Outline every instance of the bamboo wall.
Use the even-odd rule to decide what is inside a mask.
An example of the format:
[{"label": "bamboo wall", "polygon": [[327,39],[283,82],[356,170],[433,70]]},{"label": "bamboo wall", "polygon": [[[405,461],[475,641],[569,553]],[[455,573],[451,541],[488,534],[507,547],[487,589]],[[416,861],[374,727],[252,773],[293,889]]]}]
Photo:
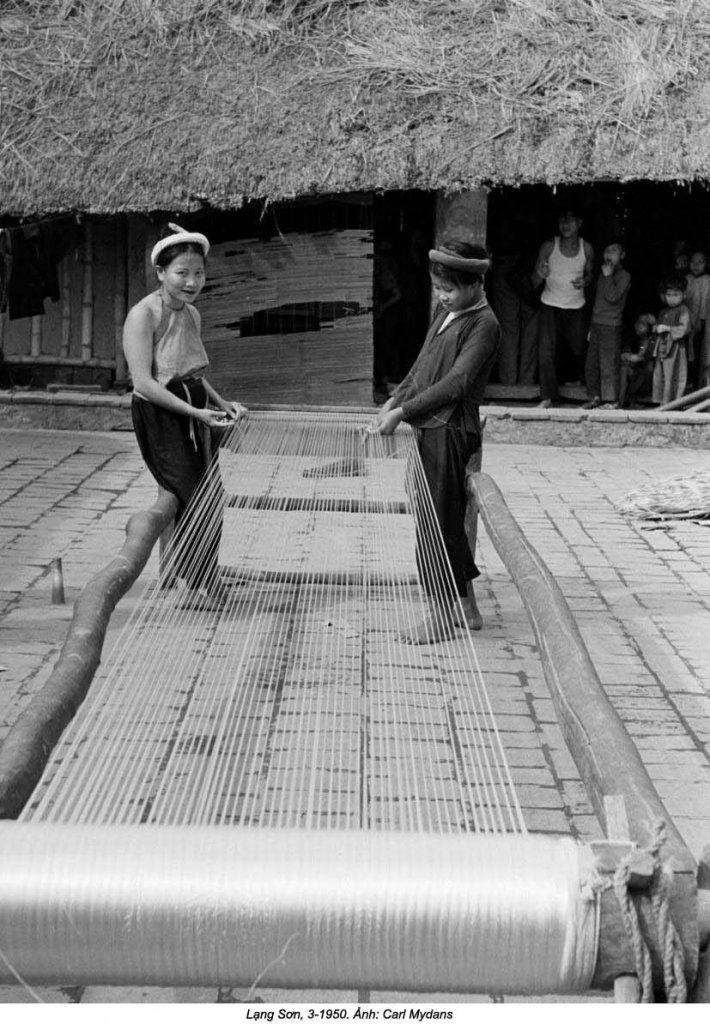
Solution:
[{"label": "bamboo wall", "polygon": [[215,245],[210,253],[208,283],[197,303],[202,315],[203,336],[210,359],[210,379],[222,394],[244,401],[335,404],[359,404],[372,402],[372,232],[354,229],[307,234],[295,232],[270,240],[247,239]]},{"label": "bamboo wall", "polygon": [[10,320],[7,311],[0,316],[0,341],[5,363],[5,376],[18,382],[42,385],[52,381],[85,384],[94,381],[106,386],[125,380],[126,373],[120,341],[123,321],[129,306],[145,293],[145,277],[143,266],[146,230],[141,218],[120,216],[113,218],[84,218],[81,227],[81,240],[78,246],[66,255],[57,269],[61,293],[58,303],[45,298],[45,312],[43,316]]},{"label": "bamboo wall", "polygon": [[[372,306],[373,230],[350,226],[325,230],[294,230],[266,238],[242,238],[216,243],[210,253],[207,284],[197,303],[203,318],[203,335],[211,364],[209,377],[223,396],[247,402],[323,404],[369,404],[372,400],[373,355]],[[66,256],[58,269],[62,295],[57,303],[47,299],[43,316],[10,321],[6,312],[0,316],[0,347],[4,360],[4,383],[33,385],[97,383],[104,388],[128,383],[121,342],[122,326],[128,309],[158,283],[149,262],[150,250],[158,236],[158,226],[146,217],[122,215],[110,218],[83,218],[80,245]],[[437,197],[436,236],[452,233],[475,240],[486,239],[486,191]]]}]

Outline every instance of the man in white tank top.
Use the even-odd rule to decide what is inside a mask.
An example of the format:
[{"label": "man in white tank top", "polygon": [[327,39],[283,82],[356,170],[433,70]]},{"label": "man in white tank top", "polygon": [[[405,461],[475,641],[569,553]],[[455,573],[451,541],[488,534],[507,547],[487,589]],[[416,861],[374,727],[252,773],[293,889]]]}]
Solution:
[{"label": "man in white tank top", "polygon": [[582,216],[575,207],[568,203],[560,209],[558,224],[559,235],[543,243],[538,254],[533,280],[538,284],[544,281],[544,287],[540,298],[539,363],[541,406],[550,407],[558,397],[558,373],[561,366],[567,365],[574,378],[583,380],[588,321],[584,288],[592,282],[594,256],[592,246],[581,237]]}]

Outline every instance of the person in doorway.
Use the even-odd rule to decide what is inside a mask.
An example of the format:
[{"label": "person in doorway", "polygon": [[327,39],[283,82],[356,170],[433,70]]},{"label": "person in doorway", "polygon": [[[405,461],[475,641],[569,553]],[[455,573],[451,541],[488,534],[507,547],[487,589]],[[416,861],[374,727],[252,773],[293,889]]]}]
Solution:
[{"label": "person in doorway", "polygon": [[650,394],[653,372],[653,348],[656,340],[653,331],[657,321],[653,314],[645,313],[638,316],[634,324],[635,346],[624,349],[621,354],[619,393],[619,407],[624,408],[632,404],[637,397]]},{"label": "person in doorway", "polygon": [[137,441],[145,463],[160,487],[177,496],[176,538],[184,538],[183,556],[174,573],[187,583],[181,607],[217,611],[223,602],[218,583],[217,560],[220,530],[218,525],[206,541],[203,530],[192,530],[190,501],[200,484],[208,467],[210,430],[228,425],[247,412],[241,404],[225,401],[203,376],[209,361],[201,339],[199,314],[193,304],[205,284],[205,261],[210,247],[205,235],[170,225],[171,233],[153,246],[151,260],[160,286],[130,309],[124,324],[123,346],[133,386],[132,417]]},{"label": "person in doorway", "polygon": [[484,293],[484,277],[490,267],[491,258],[485,247],[452,238],[429,252],[429,270],[437,306],[420,354],[408,374],[378,414],[373,431],[386,435],[392,433],[402,421],[414,426],[424,473],[441,531],[446,557],[425,557],[418,537],[417,563],[429,606],[428,614],[407,639],[415,643],[431,643],[453,637],[460,599],[469,628],[480,629],[483,624],[474,594],[473,581],[479,575],[464,527],[466,507],[465,474],[470,457],[480,450],[482,437],[479,408],[500,345],[500,327]]},{"label": "person in doorway", "polygon": [[692,383],[694,387],[702,388],[704,377],[704,341],[710,307],[710,275],[707,271],[707,255],[703,250],[695,249],[690,253],[689,272],[686,279],[685,302],[689,310],[691,319],[691,336],[689,344],[689,360],[692,364]]},{"label": "person in doorway", "polygon": [[655,341],[653,349],[654,364],[652,397],[654,402],[664,405],[683,396],[687,382],[688,366],[688,350],[691,328],[691,319],[690,312],[684,300],[686,280],[684,276],[673,274],[666,279],[663,294],[665,304],[658,315],[654,329]]},{"label": "person in doorway", "polygon": [[539,345],[540,407],[550,407],[558,398],[558,375],[565,363],[570,378],[581,380],[583,375],[587,329],[587,322],[585,289],[592,281],[594,253],[591,245],[581,237],[582,217],[576,205],[567,202],[560,209],[558,221],[558,235],[544,242],[539,251],[533,278],[535,283],[545,282],[540,298]]},{"label": "person in doorway", "polygon": [[613,239],[604,249],[601,271],[598,279],[590,326],[588,347],[585,368],[585,381],[589,399],[584,408],[595,408],[603,403],[609,408],[619,408],[620,359],[623,339],[622,318],[632,278],[622,265],[626,253],[621,239]]}]

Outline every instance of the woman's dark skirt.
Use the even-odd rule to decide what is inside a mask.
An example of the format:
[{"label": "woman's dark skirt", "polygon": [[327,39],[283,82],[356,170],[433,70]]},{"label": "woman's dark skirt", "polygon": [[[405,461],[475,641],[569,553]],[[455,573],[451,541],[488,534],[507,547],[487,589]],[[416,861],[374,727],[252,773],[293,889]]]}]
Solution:
[{"label": "woman's dark skirt", "polygon": [[[134,395],[132,403],[132,417],[137,442],[146,465],[159,485],[176,496],[179,503],[173,549],[180,553],[172,570],[175,575],[186,579],[191,587],[210,586],[216,578],[218,553],[221,534],[221,492],[218,509],[210,507],[209,521],[198,522],[193,498],[205,478],[211,459],[208,427],[193,418],[175,413]],[[202,382],[196,379],[168,385],[168,389],[178,396],[199,408],[206,407],[207,397]]]}]

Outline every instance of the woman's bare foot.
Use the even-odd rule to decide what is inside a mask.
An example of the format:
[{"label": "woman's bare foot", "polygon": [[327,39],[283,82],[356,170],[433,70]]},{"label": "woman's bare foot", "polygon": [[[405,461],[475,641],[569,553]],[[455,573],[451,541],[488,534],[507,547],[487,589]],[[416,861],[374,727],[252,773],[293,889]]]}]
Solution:
[{"label": "woman's bare foot", "polygon": [[439,642],[453,638],[455,634],[455,621],[451,609],[432,606],[421,622],[415,627],[411,633],[403,634],[401,638],[403,642],[411,644],[427,644]]},{"label": "woman's bare foot", "polygon": [[466,627],[473,631],[480,631],[483,626],[483,620],[477,605],[472,581],[467,581],[467,595],[461,599],[460,605],[455,605],[456,624],[462,628]]},{"label": "woman's bare foot", "polygon": [[480,631],[483,627],[483,620],[480,612],[475,604],[472,608],[468,599],[464,598],[461,603],[461,609],[456,608],[456,625],[462,628],[467,628],[473,631]]}]

